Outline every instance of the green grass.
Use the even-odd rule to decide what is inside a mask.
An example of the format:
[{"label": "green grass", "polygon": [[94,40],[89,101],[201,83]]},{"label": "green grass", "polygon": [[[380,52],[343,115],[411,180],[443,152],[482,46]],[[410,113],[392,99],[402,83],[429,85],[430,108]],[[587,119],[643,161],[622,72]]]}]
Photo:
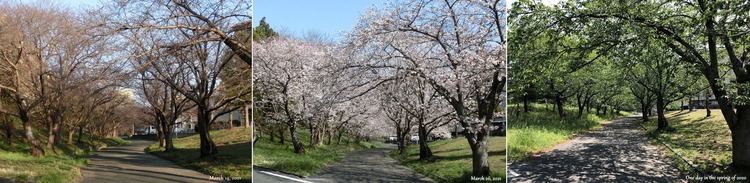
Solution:
[{"label": "green grass", "polygon": [[340,156],[353,151],[364,148],[375,148],[378,144],[364,141],[357,144],[351,139],[344,137],[342,141],[352,140],[350,144],[343,143],[340,145],[336,145],[335,138],[330,146],[325,145],[321,146],[317,146],[314,150],[309,149],[309,131],[305,130],[297,130],[297,134],[300,140],[305,147],[305,154],[298,154],[293,152],[294,149],[288,134],[285,136],[285,144],[280,144],[278,138],[271,142],[269,136],[265,134],[254,146],[254,165],[301,176],[308,176],[314,174],[322,169],[327,165],[339,160]]},{"label": "green grass", "polygon": [[617,117],[631,115],[625,112],[619,114],[597,115],[594,113],[595,109],[591,109],[593,114],[584,113],[583,117],[578,118],[577,113],[577,108],[573,107],[564,107],[568,117],[561,120],[558,116],[557,112],[551,107],[547,110],[543,104],[532,104],[530,113],[522,113],[517,117],[512,111],[509,119],[507,136],[508,138],[508,156],[511,161],[522,161],[559,143],[568,140],[574,135],[600,126],[600,123]]},{"label": "green grass", "polygon": [[30,155],[30,147],[24,137],[20,136],[22,133],[22,125],[17,121],[13,125],[16,130],[13,137],[11,144],[7,143],[4,137],[0,137],[0,182],[8,181],[19,182],[59,183],[78,182],[81,177],[80,168],[88,165],[88,160],[86,157],[91,152],[106,147],[128,144],[129,142],[116,137],[112,138],[93,139],[93,141],[89,142],[89,134],[85,133],[80,144],[75,142],[78,134],[74,133],[74,143],[70,145],[67,144],[67,135],[62,135],[61,143],[55,146],[55,151],[46,148],[46,129],[36,128],[33,129],[35,136],[44,148],[45,156],[36,158]]},{"label": "green grass", "polygon": [[[677,111],[668,112],[666,116],[671,127],[675,128],[675,132],[668,132],[656,133],[657,123],[657,119],[653,116],[648,122],[642,123],[648,130],[650,135],[658,137],[662,141],[671,146],[678,153],[688,160],[699,169],[710,175],[726,175],[741,174],[746,176],[750,175],[750,171],[732,171],[730,167],[732,155],[731,137],[731,133],[719,109],[711,110],[713,115],[707,118],[705,109],[690,112],[686,110],[681,112]],[[691,172],[691,167],[670,151],[670,155],[684,172]]]},{"label": "green grass", "polygon": [[[406,166],[438,182],[469,182],[471,177],[472,165],[472,159],[471,150],[466,139],[462,137],[453,139],[441,140],[428,143],[433,153],[433,157],[427,160],[419,160],[419,146],[415,145],[408,146],[403,155],[398,154],[398,150],[391,151],[390,156],[399,161]],[[489,140],[489,149],[491,177],[496,178],[502,178],[503,182],[506,178],[506,154],[505,150],[506,144],[506,137],[491,137]]]},{"label": "green grass", "polygon": [[72,157],[61,155],[52,155],[36,158],[24,153],[20,153],[0,152],[0,177],[6,178],[16,182],[38,182],[42,183],[49,182],[77,182],[80,178],[80,167],[85,166],[88,162],[88,158]]},{"label": "green grass", "polygon": [[251,128],[236,128],[232,129],[216,130],[210,132],[212,139],[217,144],[218,154],[214,157],[200,159],[200,144],[199,135],[194,135],[187,137],[176,139],[173,142],[176,150],[172,152],[163,152],[164,148],[159,146],[158,142],[150,146],[147,151],[159,157],[176,163],[182,166],[197,170],[212,176],[219,176],[230,177],[248,182],[252,179],[252,165]]}]

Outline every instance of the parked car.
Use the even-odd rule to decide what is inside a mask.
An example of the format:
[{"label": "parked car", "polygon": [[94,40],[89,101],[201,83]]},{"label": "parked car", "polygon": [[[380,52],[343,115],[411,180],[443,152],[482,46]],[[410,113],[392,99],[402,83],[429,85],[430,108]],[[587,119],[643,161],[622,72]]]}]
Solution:
[{"label": "parked car", "polygon": [[389,138],[388,136],[388,141],[391,142],[395,143],[397,141],[397,137],[395,136],[390,136]]},{"label": "parked car", "polygon": [[145,129],[144,133],[147,134],[157,134],[157,129],[153,126],[147,126],[149,127]]}]

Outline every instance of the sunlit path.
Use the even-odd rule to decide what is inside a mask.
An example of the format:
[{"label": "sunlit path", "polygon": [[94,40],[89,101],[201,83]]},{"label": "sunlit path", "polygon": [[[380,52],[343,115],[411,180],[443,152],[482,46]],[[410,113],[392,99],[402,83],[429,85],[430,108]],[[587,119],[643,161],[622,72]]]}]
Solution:
[{"label": "sunlit path", "polygon": [[658,146],[652,144],[635,122],[639,118],[623,118],[603,123],[602,127],[579,135],[571,140],[557,145],[548,152],[524,162],[509,165],[509,169],[514,172],[509,176],[511,182],[652,182],[679,182],[680,178],[679,171],[672,162]]}]

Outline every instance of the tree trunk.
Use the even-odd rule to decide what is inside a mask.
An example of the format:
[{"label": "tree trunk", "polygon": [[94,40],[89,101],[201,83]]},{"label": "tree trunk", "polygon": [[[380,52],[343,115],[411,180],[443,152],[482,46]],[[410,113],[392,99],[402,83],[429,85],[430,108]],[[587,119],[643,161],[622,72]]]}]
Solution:
[{"label": "tree trunk", "polygon": [[664,97],[660,94],[661,95],[657,95],[657,112],[658,118],[657,127],[657,131],[664,130],[668,127],[668,122],[665,116],[664,111],[665,106],[666,108],[664,101]]},{"label": "tree trunk", "polygon": [[643,122],[647,122],[648,120],[648,114],[649,108],[648,110],[648,105],[647,105],[643,103],[641,104],[642,120]]},{"label": "tree trunk", "polygon": [[564,107],[564,103],[562,99],[563,98],[556,97],[555,102],[557,109],[558,115],[561,119],[564,118],[565,118]]},{"label": "tree trunk", "polygon": [[582,102],[582,97],[583,96],[579,95],[575,98],[577,98],[578,116],[578,118],[580,118],[584,115],[583,114],[585,108],[585,105],[583,101]]},{"label": "tree trunk", "polygon": [[198,123],[195,129],[199,132],[200,140],[200,157],[202,158],[214,155],[218,153],[217,149],[215,144],[211,138],[210,133],[210,114],[205,110],[199,109],[198,114]]},{"label": "tree trunk", "polygon": [[3,117],[3,121],[5,134],[6,142],[8,146],[11,146],[12,144],[12,139],[14,128],[13,124],[10,119],[7,115],[4,115]]},{"label": "tree trunk", "polygon": [[48,126],[48,135],[47,148],[51,150],[53,151],[51,152],[56,152],[55,149],[54,145],[56,140],[57,135],[56,134],[58,133],[59,125],[58,123],[54,122],[55,120],[52,120],[53,122],[50,122]]},{"label": "tree trunk", "polygon": [[230,130],[233,129],[233,119],[232,112],[230,112],[228,113],[229,117],[228,115],[229,119],[229,128]]},{"label": "tree trunk", "polygon": [[285,140],[284,131],[285,131],[282,125],[283,124],[279,124],[278,126],[279,133],[278,133],[280,141],[281,144],[285,144]]},{"label": "tree trunk", "polygon": [[316,129],[314,125],[313,127],[313,123],[311,119],[309,122],[308,120],[308,124],[310,135],[310,140],[308,146],[309,144],[309,149],[315,149],[314,143],[315,145],[317,142],[317,136],[316,138],[317,133],[315,129]]},{"label": "tree trunk", "polygon": [[296,133],[296,128],[294,123],[293,122],[289,122],[289,129],[291,137],[292,142],[294,147],[294,151],[295,153],[304,154],[305,152],[305,150],[302,143],[300,142],[298,137]]},{"label": "tree trunk", "polygon": [[[274,142],[275,134],[274,132],[277,130],[274,128],[273,129],[274,125],[269,125],[265,127],[270,127],[272,128],[268,128],[269,132],[270,140],[272,142]],[[258,130],[257,128],[256,130]]]},{"label": "tree trunk", "polygon": [[250,126],[250,119],[251,111],[249,109],[249,105],[245,104],[244,106],[245,114],[245,128],[249,128]]},{"label": "tree trunk", "polygon": [[163,124],[159,126],[161,126],[162,140],[160,141],[163,141],[164,145],[165,149],[164,152],[169,152],[174,151],[174,146],[172,140],[172,130],[169,124],[170,123],[172,122],[168,121],[167,124]]},{"label": "tree trunk", "polygon": [[332,144],[333,130],[330,129],[327,131],[328,139],[327,145],[330,146]]},{"label": "tree trunk", "polygon": [[684,109],[683,105],[684,107],[684,101],[681,100],[680,103],[680,111],[681,113]]},{"label": "tree trunk", "polygon": [[30,146],[31,150],[31,155],[35,157],[39,157],[45,154],[45,151],[42,149],[41,144],[34,136],[32,127],[28,117],[25,111],[20,111],[19,113],[19,117],[22,122],[25,133],[26,139]]},{"label": "tree trunk", "polygon": [[750,168],[750,107],[738,107],[737,125],[731,128],[732,148],[732,165],[734,169],[739,170],[746,170]]},{"label": "tree trunk", "polygon": [[526,97],[524,97],[523,104],[523,111],[524,113],[528,113],[529,111],[529,99]]},{"label": "tree trunk", "polygon": [[71,125],[68,129],[68,135],[67,144],[71,145],[73,144],[74,132],[74,127],[72,126]]},{"label": "tree trunk", "polygon": [[430,158],[434,155],[433,154],[430,148],[427,143],[427,135],[428,137],[427,131],[424,125],[425,124],[420,124],[419,127],[418,131],[419,135],[419,148],[420,154],[419,159],[422,160]]},{"label": "tree trunk", "polygon": [[82,140],[84,128],[83,125],[79,125],[78,128],[78,132],[77,143],[80,144],[82,143]]},{"label": "tree trunk", "polygon": [[488,146],[487,148],[489,137],[489,129],[487,124],[484,124],[486,127],[477,133],[473,133],[465,136],[469,142],[472,152],[472,164],[473,166],[472,175],[477,177],[484,176],[490,176],[490,168],[488,154]]},{"label": "tree trunk", "polygon": [[164,120],[160,120],[160,121],[157,125],[156,130],[157,128],[157,138],[159,142],[159,146],[162,147],[166,147],[165,136],[166,138],[164,129],[165,128],[163,123],[165,123]]},{"label": "tree trunk", "polygon": [[706,117],[712,116],[711,115],[711,113],[709,105],[710,105],[709,96],[709,94],[711,93],[707,92],[706,91],[704,99],[705,98],[704,102],[705,100],[705,104],[706,114],[707,112]]},{"label": "tree trunk", "polygon": [[340,145],[342,141],[343,130],[341,129],[339,129],[338,132],[338,137],[336,145]]},{"label": "tree trunk", "polygon": [[397,148],[399,152],[399,154],[403,154],[404,152],[405,145],[404,142],[404,138],[402,134],[403,134],[401,127],[397,124],[396,134]]}]

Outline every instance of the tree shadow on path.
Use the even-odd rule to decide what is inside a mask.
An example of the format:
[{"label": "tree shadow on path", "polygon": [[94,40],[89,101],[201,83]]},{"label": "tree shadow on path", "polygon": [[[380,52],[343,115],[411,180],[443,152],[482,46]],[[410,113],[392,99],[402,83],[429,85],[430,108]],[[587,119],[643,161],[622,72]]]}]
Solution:
[{"label": "tree shadow on path", "polygon": [[509,169],[519,174],[508,180],[514,182],[682,182],[679,170],[675,167],[673,163],[658,146],[651,144],[648,138],[635,123],[639,118],[622,118],[612,121],[603,123],[602,127],[582,134],[567,142],[557,145],[550,151],[530,159],[525,162],[510,165]]}]

